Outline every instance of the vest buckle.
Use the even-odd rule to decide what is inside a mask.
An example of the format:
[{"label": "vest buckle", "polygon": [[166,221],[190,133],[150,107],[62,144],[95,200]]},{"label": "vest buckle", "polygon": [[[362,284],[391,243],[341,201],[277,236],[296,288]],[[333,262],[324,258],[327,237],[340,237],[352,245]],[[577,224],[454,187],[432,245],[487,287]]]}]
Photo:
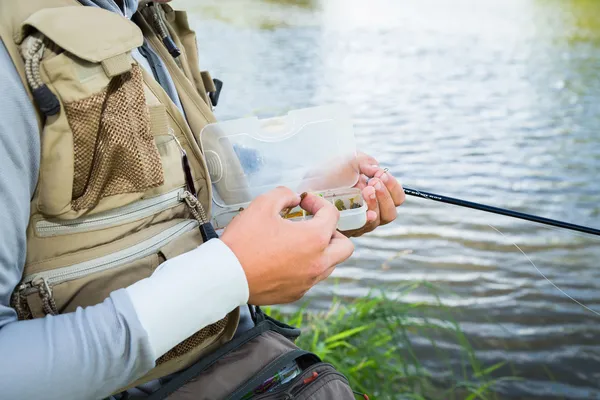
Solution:
[{"label": "vest buckle", "polygon": [[209,96],[211,103],[213,107],[216,107],[218,103],[220,94],[222,89],[223,83],[221,80],[217,79],[213,79],[214,85],[216,90],[211,92],[209,92]]}]

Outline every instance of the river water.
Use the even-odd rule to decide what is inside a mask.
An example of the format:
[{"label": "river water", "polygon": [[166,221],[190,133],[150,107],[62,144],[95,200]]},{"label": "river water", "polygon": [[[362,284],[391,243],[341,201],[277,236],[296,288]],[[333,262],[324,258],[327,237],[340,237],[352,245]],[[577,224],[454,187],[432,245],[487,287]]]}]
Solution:
[{"label": "river water", "polygon": [[[175,4],[189,9],[193,28],[198,32],[202,66],[226,82],[216,115],[223,119],[252,115],[267,116],[282,114],[291,109],[342,101],[352,109],[358,146],[385,166],[407,186],[600,228],[600,186],[597,173],[600,165],[600,1],[550,1],[534,0],[462,1],[336,0],[285,2],[249,0],[207,1],[178,0]],[[394,222],[356,240],[356,254],[334,272],[334,277],[308,293],[314,307],[326,307],[333,292],[349,298],[363,296],[372,288],[385,288],[392,296],[398,284],[426,279],[455,293],[441,296],[487,366],[502,361],[511,362],[522,381],[504,383],[498,388],[503,398],[600,399],[600,316],[573,302],[541,275],[578,301],[600,314],[600,242],[598,238],[409,197]],[[439,377],[446,372],[426,341],[415,343],[420,358]],[[398,301],[432,301],[428,291],[418,291]],[[460,351],[447,343],[448,353]]]}]

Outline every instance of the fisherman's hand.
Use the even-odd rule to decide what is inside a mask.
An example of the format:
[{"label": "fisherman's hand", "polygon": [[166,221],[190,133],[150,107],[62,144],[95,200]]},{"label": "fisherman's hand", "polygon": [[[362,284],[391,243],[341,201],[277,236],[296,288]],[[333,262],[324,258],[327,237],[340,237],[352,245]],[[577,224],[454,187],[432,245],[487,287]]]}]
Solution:
[{"label": "fisherman's hand", "polygon": [[[298,300],[313,286],[330,275],[337,264],[347,259],[354,252],[354,246],[348,238],[335,229],[339,218],[339,212],[334,206],[317,195],[307,194],[301,202],[300,197],[288,188],[278,188],[256,198],[250,205],[231,221],[221,237],[222,242],[229,246],[240,262],[245,272],[249,287],[249,304],[258,305],[282,304]],[[284,209],[299,205],[315,217],[305,221],[291,221],[281,217],[280,212]]]},{"label": "fisherman's hand", "polygon": [[396,207],[400,206],[405,200],[405,194],[401,184],[390,173],[379,166],[377,160],[366,154],[359,152],[358,159],[360,174],[359,182],[354,186],[360,189],[368,207],[366,225],[359,229],[350,231],[342,232],[349,237],[357,237],[372,231],[378,226],[387,224],[395,220],[397,216],[397,212]]}]

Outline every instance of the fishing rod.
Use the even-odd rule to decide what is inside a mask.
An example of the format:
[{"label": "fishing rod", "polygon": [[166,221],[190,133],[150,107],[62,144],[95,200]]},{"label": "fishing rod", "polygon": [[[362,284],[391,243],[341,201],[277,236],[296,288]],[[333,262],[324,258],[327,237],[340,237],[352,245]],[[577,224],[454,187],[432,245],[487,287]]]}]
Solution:
[{"label": "fishing rod", "polygon": [[464,200],[404,187],[404,194],[421,198],[440,202],[459,206],[478,210],[511,217],[530,221],[571,230],[590,234],[600,236],[600,230],[588,227],[528,214],[515,211],[472,202]]}]

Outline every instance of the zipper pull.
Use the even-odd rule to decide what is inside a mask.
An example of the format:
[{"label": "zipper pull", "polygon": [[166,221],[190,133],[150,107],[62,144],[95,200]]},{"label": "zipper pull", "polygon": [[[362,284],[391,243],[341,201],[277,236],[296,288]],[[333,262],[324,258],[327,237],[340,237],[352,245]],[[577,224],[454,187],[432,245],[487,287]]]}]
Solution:
[{"label": "zipper pull", "polygon": [[174,139],[180,150],[182,158],[182,166],[185,177],[187,189],[180,197],[180,199],[185,201],[194,217],[200,223],[200,229],[204,242],[219,237],[206,215],[205,211],[201,203],[195,196],[196,191],[188,160],[187,155],[183,147],[175,135],[172,129],[169,129],[169,133]]},{"label": "zipper pull", "polygon": [[26,289],[32,286],[32,284],[30,283],[21,283],[16,289],[16,291],[21,292],[22,292]]},{"label": "zipper pull", "polygon": [[181,199],[184,200],[191,212],[194,217],[200,224],[199,228],[204,241],[205,243],[209,240],[219,238],[213,226],[207,217],[204,208],[200,202],[193,194],[188,191],[184,191],[182,195],[181,194]]},{"label": "zipper pull", "polygon": [[195,186],[194,184],[190,166],[188,160],[187,154],[179,141],[175,135],[173,129],[169,127],[169,133],[174,139],[181,152],[182,163],[182,167],[188,189],[192,193],[196,193]]},{"label": "zipper pull", "polygon": [[[26,301],[23,296],[23,292],[29,287],[31,287],[31,284],[23,283],[16,287],[11,297],[11,305],[15,310],[17,314],[18,320],[24,320],[28,319],[31,315]],[[24,308],[27,307],[27,309]]]},{"label": "zipper pull", "polygon": [[359,396],[363,398],[365,400],[370,400],[369,396],[366,394],[358,392],[353,390],[353,392],[354,394]]},{"label": "zipper pull", "polygon": [[303,379],[302,382],[302,386],[292,387],[287,390],[284,394],[283,400],[289,400],[293,399],[295,394],[297,394],[302,390],[304,386],[309,384],[316,380],[319,376],[319,374],[317,371],[313,371],[311,375],[308,377]]},{"label": "zipper pull", "polygon": [[148,6],[150,9],[154,26],[158,33],[163,43],[173,58],[178,58],[181,54],[181,52],[172,39],[168,34],[167,30],[165,26],[160,13],[155,6],[154,2],[149,2]]},{"label": "zipper pull", "polygon": [[42,307],[44,312],[48,315],[57,315],[58,313],[56,304],[54,298],[53,298],[51,289],[46,279],[40,277],[36,277],[32,282],[32,286],[37,288],[42,302]]},{"label": "zipper pull", "polygon": [[313,371],[312,375],[309,377],[304,379],[303,382],[305,385],[310,383],[314,381],[318,376],[318,373],[315,371]]}]

